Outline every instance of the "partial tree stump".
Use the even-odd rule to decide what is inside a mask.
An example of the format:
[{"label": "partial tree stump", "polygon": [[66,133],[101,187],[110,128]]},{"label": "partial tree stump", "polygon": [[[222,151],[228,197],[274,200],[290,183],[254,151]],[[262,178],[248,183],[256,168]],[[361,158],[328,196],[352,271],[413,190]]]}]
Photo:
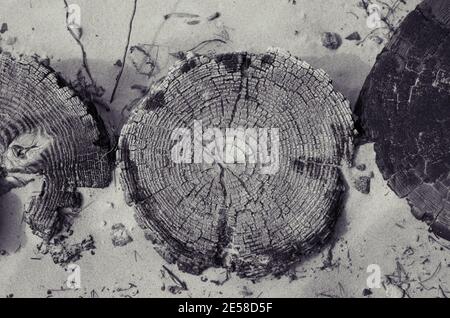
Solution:
[{"label": "partial tree stump", "polygon": [[0,53],[0,167],[9,174],[15,172],[44,175],[44,182],[41,193],[33,197],[26,213],[26,219],[35,233],[43,237],[48,238],[57,231],[65,213],[74,212],[80,207],[81,197],[76,191],[76,187],[104,187],[109,185],[113,160],[109,157],[110,147],[108,135],[93,105],[85,106],[61,78],[57,76],[53,70],[40,64],[34,59],[25,57],[17,59],[6,53]]},{"label": "partial tree stump", "polygon": [[366,140],[375,142],[376,159],[381,172],[391,188],[401,197],[406,197],[412,209],[414,216],[429,223],[434,232],[444,238],[450,239],[450,62],[450,1],[446,0],[425,1],[407,16],[386,47],[378,57],[375,65],[364,84],[356,110],[359,120],[359,125]]},{"label": "partial tree stump", "polygon": [[[339,210],[339,201],[344,190],[340,175],[340,163],[351,158],[353,125],[349,105],[342,95],[334,91],[329,78],[322,70],[315,70],[306,63],[279,49],[272,49],[264,54],[234,53],[211,56],[192,56],[176,65],[162,83],[143,99],[123,129],[119,142],[119,159],[122,171],[121,179],[129,205],[135,205],[138,223],[144,228],[160,254],[169,262],[176,262],[180,269],[197,275],[206,268],[222,266],[236,271],[241,277],[254,277],[283,272],[303,255],[316,250],[330,234]],[[195,164],[195,150],[187,156],[193,163],[176,163],[171,156],[175,142],[172,135],[176,128],[186,128],[191,133],[195,120],[202,120],[204,134],[211,128],[219,129],[225,136],[226,128],[279,128],[279,169],[268,173],[260,162],[253,163],[248,152],[244,162],[227,163],[216,155],[213,164],[206,160]],[[257,151],[249,140],[245,139],[245,149]],[[196,144],[191,134],[187,140]],[[221,154],[219,145],[214,154]],[[272,143],[271,151],[276,149]]]}]

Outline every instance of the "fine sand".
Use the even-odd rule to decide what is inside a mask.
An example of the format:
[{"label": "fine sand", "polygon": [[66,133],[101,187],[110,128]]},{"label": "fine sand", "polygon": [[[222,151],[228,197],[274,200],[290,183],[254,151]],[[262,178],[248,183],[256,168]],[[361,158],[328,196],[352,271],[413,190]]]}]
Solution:
[{"label": "fine sand", "polygon": [[[354,164],[366,164],[365,171],[346,167],[343,172],[348,189],[343,209],[331,241],[321,252],[302,261],[288,274],[279,278],[267,277],[255,282],[231,275],[228,280],[224,269],[209,269],[200,276],[189,275],[166,263],[154,250],[133,218],[133,209],[125,204],[116,173],[112,183],[107,189],[80,189],[84,197],[83,210],[74,221],[73,234],[67,242],[77,243],[92,234],[96,249],[83,252],[81,259],[75,262],[81,269],[81,289],[67,289],[66,282],[69,274],[64,267],[54,264],[50,256],[39,253],[36,246],[41,242],[22,221],[24,206],[31,193],[39,189],[39,179],[22,189],[16,189],[0,198],[0,250],[6,252],[0,258],[0,297],[110,297],[355,297],[445,297],[450,291],[447,242],[438,239],[428,231],[427,225],[414,219],[405,200],[399,199],[387,186],[376,166],[373,144],[359,146]],[[200,46],[196,52],[263,51],[272,46],[281,47],[330,74],[336,88],[354,104],[364,80],[389,36],[386,29],[376,31],[361,43],[344,38],[357,31],[363,40],[372,30],[367,26],[367,12],[358,5],[359,0],[320,0],[272,1],[246,0],[224,1],[148,1],[138,0],[125,67],[110,111],[98,106],[112,133],[117,135],[133,101],[141,95],[138,88],[147,86],[167,73],[167,68],[177,59],[171,54]],[[0,35],[0,48],[16,53],[36,54],[50,59],[50,64],[68,80],[75,81],[77,72],[82,68],[81,49],[66,29],[64,1],[4,0],[0,13],[0,23],[7,23],[8,30]],[[95,83],[105,89],[102,100],[109,102],[120,67],[126,45],[133,0],[74,1],[81,9],[82,42],[87,55],[87,61]],[[134,240],[124,246],[113,246],[111,239],[111,226],[123,223]],[[342,45],[335,51],[322,46],[321,36],[322,32],[337,32],[342,38]],[[379,288],[369,288],[367,268],[371,263],[380,267],[382,284]],[[400,4],[392,17],[393,26],[418,4],[419,0],[408,0],[406,4]],[[370,194],[357,192],[353,184],[354,179],[363,175],[372,176]],[[175,284],[163,266],[168,268],[187,285],[187,290],[173,288]],[[146,76],[153,68],[139,49],[144,49],[157,59],[152,75]],[[164,19],[166,15],[174,12],[191,14],[174,16]],[[219,17],[208,21],[217,12],[221,13]]]}]

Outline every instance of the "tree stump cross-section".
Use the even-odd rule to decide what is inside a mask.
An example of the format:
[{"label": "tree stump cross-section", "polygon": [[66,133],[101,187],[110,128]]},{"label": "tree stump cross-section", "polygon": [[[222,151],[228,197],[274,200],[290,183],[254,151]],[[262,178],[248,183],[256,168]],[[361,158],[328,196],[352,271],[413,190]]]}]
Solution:
[{"label": "tree stump cross-section", "polygon": [[405,18],[386,47],[380,54],[362,89],[359,101],[355,111],[358,117],[358,126],[365,140],[374,142],[377,163],[384,178],[388,180],[388,184],[400,198],[406,197],[414,217],[427,222],[435,234],[450,240],[450,58],[450,0],[428,0],[423,2]]},{"label": "tree stump cross-section", "polygon": [[135,207],[137,220],[152,241],[157,251],[170,263],[177,263],[180,269],[197,275],[209,267],[224,267],[236,272],[240,277],[256,277],[284,272],[302,256],[318,249],[329,236],[338,214],[340,199],[344,189],[340,175],[340,164],[351,161],[353,126],[349,104],[340,93],[334,91],[329,78],[322,70],[317,70],[281,49],[269,49],[266,53],[256,54],[243,52],[206,56],[192,55],[176,64],[162,83],[152,89],[136,108],[121,132],[118,154],[121,170],[121,182],[125,190],[127,202]]},{"label": "tree stump cross-section", "polygon": [[38,62],[34,57],[15,57],[5,52],[0,54],[0,170],[9,173],[19,173],[43,175],[43,185],[40,193],[33,196],[24,216],[35,233],[47,239],[58,231],[66,213],[74,213],[80,208],[81,199],[76,187],[106,187],[110,182],[113,163],[107,132],[93,105],[86,106],[54,71]]}]

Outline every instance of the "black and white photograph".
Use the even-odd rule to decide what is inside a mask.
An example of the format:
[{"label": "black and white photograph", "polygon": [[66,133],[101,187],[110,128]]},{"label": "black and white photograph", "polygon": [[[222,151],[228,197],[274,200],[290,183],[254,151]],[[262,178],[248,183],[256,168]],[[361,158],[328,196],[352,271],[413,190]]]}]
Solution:
[{"label": "black and white photograph", "polygon": [[[171,312],[213,315],[215,311],[227,313],[277,313],[277,299],[388,298],[450,298],[450,0],[0,0],[0,298],[121,298],[172,299]],[[209,305],[208,300],[216,299],[220,305]]]}]

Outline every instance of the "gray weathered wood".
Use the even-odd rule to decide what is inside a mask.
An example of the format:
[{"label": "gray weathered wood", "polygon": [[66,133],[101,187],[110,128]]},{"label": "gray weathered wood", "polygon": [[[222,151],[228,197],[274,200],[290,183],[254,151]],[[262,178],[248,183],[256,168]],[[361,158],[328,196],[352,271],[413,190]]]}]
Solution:
[{"label": "gray weathered wood", "polygon": [[375,142],[376,160],[381,172],[391,188],[401,197],[406,197],[412,209],[414,216],[429,223],[433,231],[442,237],[450,239],[450,71],[450,0],[428,0],[421,4],[406,17],[386,47],[378,57],[376,63],[364,84],[356,110],[359,120],[359,125],[365,139]]},{"label": "gray weathered wood", "polygon": [[[176,65],[163,82],[144,98],[121,132],[118,155],[122,171],[121,178],[128,202],[135,206],[137,219],[158,251],[167,261],[177,263],[180,269],[198,274],[210,266],[222,266],[236,271],[239,276],[253,277],[282,272],[305,255],[318,249],[330,234],[338,213],[340,199],[344,189],[340,176],[340,163],[351,158],[353,125],[349,105],[342,95],[334,91],[329,78],[322,70],[315,70],[306,63],[280,49],[272,49],[263,54],[233,53],[211,56],[192,56]],[[261,174],[255,164],[221,163],[217,160],[214,164],[186,163],[174,163],[171,159],[171,132],[178,127],[192,128],[193,120],[203,120],[203,127],[234,128],[280,128],[280,169],[274,174]]]},{"label": "gray weathered wood", "polygon": [[44,175],[44,182],[41,192],[33,196],[25,214],[27,221],[36,234],[48,238],[58,230],[66,212],[76,212],[81,203],[81,197],[76,191],[76,187],[105,187],[110,183],[112,163],[107,154],[110,148],[107,133],[93,106],[85,106],[61,78],[50,68],[40,64],[33,58],[24,57],[16,58],[7,53],[0,53],[0,165],[4,171],[11,173],[15,172]]}]

